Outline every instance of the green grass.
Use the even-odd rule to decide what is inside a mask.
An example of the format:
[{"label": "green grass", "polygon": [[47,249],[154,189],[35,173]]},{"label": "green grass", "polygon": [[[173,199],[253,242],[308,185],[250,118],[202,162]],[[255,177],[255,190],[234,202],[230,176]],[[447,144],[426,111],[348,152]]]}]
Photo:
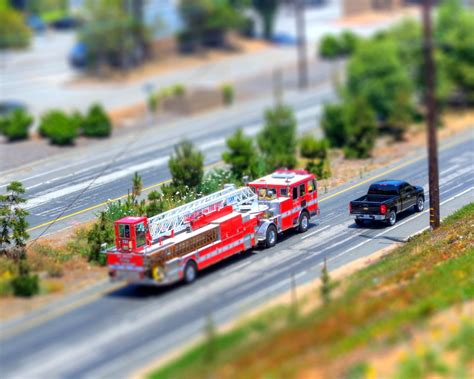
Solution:
[{"label": "green grass", "polygon": [[[176,360],[150,374],[149,378],[196,378],[212,376],[217,377],[291,377],[314,362],[315,351],[322,363],[334,360],[360,347],[370,347],[375,349],[389,345],[408,337],[403,331],[422,324],[434,314],[448,307],[474,298],[474,211],[473,202],[445,220],[433,236],[428,231],[413,238],[407,243],[372,265],[355,273],[341,282],[339,295],[326,306],[314,309],[310,314],[288,323],[289,308],[276,308],[228,332],[215,336],[210,341],[199,344]],[[439,374],[446,372],[446,368],[435,352],[427,351],[425,355],[405,362],[398,369],[398,375],[402,376],[408,373]],[[465,343],[472,335],[472,329],[465,329],[459,338],[451,341],[451,348],[461,350],[464,358],[458,368],[461,377],[467,361],[472,358],[473,352]],[[347,371],[348,377],[358,377],[365,367],[355,365],[351,370]]]}]

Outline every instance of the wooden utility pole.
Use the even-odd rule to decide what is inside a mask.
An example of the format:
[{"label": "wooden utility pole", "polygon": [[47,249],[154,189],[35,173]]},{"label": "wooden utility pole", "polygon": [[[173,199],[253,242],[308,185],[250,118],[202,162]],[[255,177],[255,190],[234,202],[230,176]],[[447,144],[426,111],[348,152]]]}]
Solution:
[{"label": "wooden utility pole", "polygon": [[429,171],[430,225],[432,231],[440,226],[439,172],[438,165],[438,157],[437,136],[436,123],[437,119],[436,112],[435,87],[435,67],[433,57],[433,41],[432,34],[431,11],[432,0],[423,0],[422,10],[423,28],[423,46],[425,69],[425,100],[426,108],[427,130],[428,154]]},{"label": "wooden utility pole", "polygon": [[299,87],[303,89],[308,86],[308,72],[307,57],[306,34],[305,5],[304,0],[295,0],[295,17],[297,33],[298,55],[298,79]]}]

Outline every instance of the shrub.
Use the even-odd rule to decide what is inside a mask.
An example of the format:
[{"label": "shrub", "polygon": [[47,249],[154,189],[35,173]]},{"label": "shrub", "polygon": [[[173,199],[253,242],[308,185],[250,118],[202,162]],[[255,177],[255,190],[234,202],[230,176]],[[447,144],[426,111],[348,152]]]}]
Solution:
[{"label": "shrub", "polygon": [[245,136],[242,129],[238,129],[233,135],[226,140],[227,150],[222,155],[223,161],[230,165],[230,169],[232,173],[237,180],[242,180],[243,176],[247,175],[253,177],[254,177],[257,160],[257,154],[254,145],[253,138]]},{"label": "shrub", "polygon": [[182,84],[175,84],[171,89],[171,93],[172,91],[173,96],[180,97],[184,96],[186,92],[186,89],[184,85]]},{"label": "shrub", "polygon": [[206,174],[201,185],[198,188],[198,195],[204,196],[215,192],[223,189],[225,184],[235,183],[235,178],[229,170],[221,169],[214,169]]},{"label": "shrub", "polygon": [[31,32],[24,22],[23,15],[13,9],[9,5],[0,5],[0,49],[17,48],[25,48],[29,45],[31,37]]},{"label": "shrub", "polygon": [[221,87],[222,96],[223,102],[225,105],[231,105],[234,101],[235,96],[235,92],[234,87],[230,84],[223,84]]},{"label": "shrub", "polygon": [[39,293],[39,279],[37,275],[31,275],[21,275],[16,277],[12,279],[11,283],[13,290],[14,296],[26,297],[30,297],[35,295]]},{"label": "shrub", "polygon": [[107,114],[101,105],[95,104],[90,108],[88,113],[84,120],[83,125],[83,135],[87,137],[106,137],[111,134],[112,126],[111,122]]},{"label": "shrub", "polygon": [[148,106],[149,110],[153,113],[156,113],[158,109],[158,107],[160,103],[160,98],[158,94],[151,94],[148,98]]},{"label": "shrub", "polygon": [[3,123],[1,132],[7,137],[9,141],[13,141],[20,140],[28,138],[28,130],[33,122],[33,117],[27,113],[27,111],[23,109],[17,109],[8,116]]},{"label": "shrub", "polygon": [[265,161],[266,169],[271,170],[283,167],[292,168],[296,165],[296,149],[297,145],[296,132],[296,121],[293,110],[289,107],[281,105],[273,109],[268,109],[265,114],[265,124],[262,130],[257,137],[258,145]]},{"label": "shrub", "polygon": [[331,34],[327,34],[321,38],[319,48],[319,55],[322,57],[332,59],[341,56],[341,47],[340,42],[337,37]]},{"label": "shrub", "polygon": [[53,110],[42,116],[39,128],[39,132],[41,135],[50,139],[51,143],[59,145],[69,145],[74,143],[74,141],[78,134],[78,128],[76,122],[72,121],[63,111]]},{"label": "shrub", "polygon": [[328,141],[324,139],[318,140],[310,134],[306,134],[301,138],[300,143],[300,153],[302,157],[308,159],[306,170],[312,173],[319,179],[324,179],[330,177],[330,170],[329,166],[328,153],[329,145]]},{"label": "shrub", "polygon": [[340,53],[343,55],[351,55],[355,50],[359,41],[359,37],[355,34],[352,32],[348,30],[346,30],[341,34],[339,39]]},{"label": "shrub", "polygon": [[194,147],[190,141],[185,140],[178,144],[175,148],[174,154],[170,158],[168,164],[170,172],[172,176],[172,183],[175,188],[188,187],[194,190],[202,182],[204,170],[204,157],[202,153]]},{"label": "shrub", "polygon": [[344,106],[340,104],[328,104],[324,106],[323,113],[321,121],[321,126],[327,139],[332,147],[343,147],[346,141],[346,135],[344,123]]},{"label": "shrub", "polygon": [[344,151],[346,158],[365,158],[369,157],[374,146],[377,130],[375,114],[369,106],[366,100],[361,98],[358,98],[348,103],[345,107],[344,113],[345,127],[347,140],[344,147]]}]

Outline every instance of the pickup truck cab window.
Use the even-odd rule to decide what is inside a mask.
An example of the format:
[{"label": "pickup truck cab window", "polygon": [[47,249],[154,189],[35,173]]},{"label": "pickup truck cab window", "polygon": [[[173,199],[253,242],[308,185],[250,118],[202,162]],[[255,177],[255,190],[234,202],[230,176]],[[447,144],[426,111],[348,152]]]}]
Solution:
[{"label": "pickup truck cab window", "polygon": [[372,184],[369,188],[368,194],[373,195],[395,195],[399,194],[400,187],[399,189],[399,187],[395,185],[385,184]]}]

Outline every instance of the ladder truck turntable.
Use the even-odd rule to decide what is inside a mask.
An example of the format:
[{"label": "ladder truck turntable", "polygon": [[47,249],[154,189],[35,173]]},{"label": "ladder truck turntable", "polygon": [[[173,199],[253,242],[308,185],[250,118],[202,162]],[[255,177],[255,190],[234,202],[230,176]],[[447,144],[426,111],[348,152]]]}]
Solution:
[{"label": "ladder truck turntable", "polygon": [[125,217],[115,222],[115,246],[105,250],[110,279],[114,281],[124,280],[130,283],[153,285],[164,285],[182,281],[189,283],[196,278],[198,271],[231,256],[248,250],[260,244],[268,248],[275,245],[279,234],[289,229],[305,232],[308,228],[311,217],[319,215],[317,185],[314,175],[302,170],[278,170],[271,174],[251,182],[239,189],[232,185],[226,185],[222,190],[152,217]]}]

